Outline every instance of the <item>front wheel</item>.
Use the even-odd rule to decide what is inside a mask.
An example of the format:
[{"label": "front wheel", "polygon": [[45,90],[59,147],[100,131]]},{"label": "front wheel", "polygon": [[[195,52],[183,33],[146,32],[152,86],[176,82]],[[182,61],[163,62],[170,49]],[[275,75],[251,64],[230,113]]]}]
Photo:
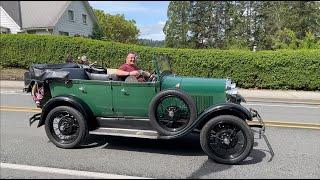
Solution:
[{"label": "front wheel", "polygon": [[227,115],[221,115],[209,120],[201,130],[200,139],[201,146],[205,153],[212,159],[217,162],[225,164],[236,164],[245,159],[250,153],[253,147],[254,138],[252,132],[250,128],[245,121],[235,116]]},{"label": "front wheel", "polygon": [[87,136],[88,132],[88,128],[83,115],[77,110],[71,107],[67,106],[58,106],[51,110],[47,116],[45,122],[45,130],[48,137],[52,143],[61,148],[74,148],[80,145],[84,140]]},{"label": "front wheel", "polygon": [[164,135],[175,135],[180,133],[189,127],[193,123],[196,118],[196,106],[191,97],[182,91],[177,89],[168,89],[158,93],[152,100],[149,106],[149,112],[150,122],[152,126],[159,132]]}]

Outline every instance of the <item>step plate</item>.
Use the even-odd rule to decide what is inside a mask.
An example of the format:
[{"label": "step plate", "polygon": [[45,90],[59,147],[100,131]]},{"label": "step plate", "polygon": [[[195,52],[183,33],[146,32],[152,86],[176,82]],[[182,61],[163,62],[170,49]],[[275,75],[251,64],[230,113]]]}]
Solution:
[{"label": "step plate", "polygon": [[150,130],[131,129],[113,128],[106,128],[102,127],[93,131],[89,131],[89,134],[102,135],[110,135],[115,136],[132,137],[143,138],[154,139],[160,139],[160,136],[158,132]]},{"label": "step plate", "polygon": [[135,130],[140,129],[138,130],[156,131],[152,127],[150,123],[150,120],[145,118],[128,118],[130,117],[122,118],[115,118],[117,117],[111,118],[97,117],[98,125],[101,128],[110,128],[127,129],[131,129]]}]

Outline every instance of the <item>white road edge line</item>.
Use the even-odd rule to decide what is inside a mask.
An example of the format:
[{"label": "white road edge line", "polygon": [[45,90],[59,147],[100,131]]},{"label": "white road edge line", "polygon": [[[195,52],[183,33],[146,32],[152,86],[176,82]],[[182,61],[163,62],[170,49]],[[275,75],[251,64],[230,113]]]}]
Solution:
[{"label": "white road edge line", "polygon": [[149,178],[139,177],[133,176],[129,176],[112,174],[102,173],[93,172],[85,171],[72,170],[56,168],[52,168],[35,166],[24,165],[16,164],[5,163],[1,163],[1,168],[5,168],[21,170],[29,171],[33,171],[45,173],[55,173],[67,175],[76,176],[81,176],[94,178],[113,179],[151,179]]}]

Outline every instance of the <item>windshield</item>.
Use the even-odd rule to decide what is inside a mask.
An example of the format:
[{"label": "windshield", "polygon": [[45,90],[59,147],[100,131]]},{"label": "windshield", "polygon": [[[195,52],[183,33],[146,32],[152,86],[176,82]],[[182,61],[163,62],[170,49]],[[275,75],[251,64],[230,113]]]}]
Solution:
[{"label": "windshield", "polygon": [[159,74],[172,74],[172,71],[170,63],[170,57],[167,55],[157,55],[155,59],[156,67],[157,70]]}]

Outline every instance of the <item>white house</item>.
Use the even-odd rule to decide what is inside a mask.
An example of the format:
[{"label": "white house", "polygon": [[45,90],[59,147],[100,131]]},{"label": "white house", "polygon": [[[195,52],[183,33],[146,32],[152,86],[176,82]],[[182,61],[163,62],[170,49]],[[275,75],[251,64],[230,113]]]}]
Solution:
[{"label": "white house", "polygon": [[[0,32],[3,33],[9,33],[16,34],[16,33],[21,31],[21,22],[19,10],[19,3],[18,5],[17,1],[12,3],[13,2],[5,1],[0,1]],[[6,9],[6,10],[4,9],[5,7]]]},{"label": "white house", "polygon": [[[48,34],[65,35],[72,36],[77,35],[88,36],[92,34],[92,30],[95,23],[98,24],[97,20],[90,5],[89,5],[88,1],[1,1],[0,4],[4,12],[5,16],[1,16],[1,20],[4,19],[4,21],[1,21],[1,26],[4,32],[4,28],[10,29],[10,33],[18,33],[16,24],[20,26],[20,33],[39,34]],[[19,18],[12,18],[12,16],[16,17],[20,17],[20,25],[19,22]],[[9,26],[8,23],[9,22],[14,25]],[[12,20],[15,22],[17,23],[13,23]]]}]

